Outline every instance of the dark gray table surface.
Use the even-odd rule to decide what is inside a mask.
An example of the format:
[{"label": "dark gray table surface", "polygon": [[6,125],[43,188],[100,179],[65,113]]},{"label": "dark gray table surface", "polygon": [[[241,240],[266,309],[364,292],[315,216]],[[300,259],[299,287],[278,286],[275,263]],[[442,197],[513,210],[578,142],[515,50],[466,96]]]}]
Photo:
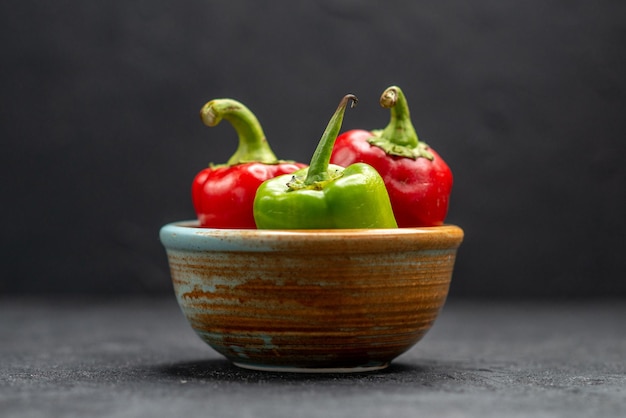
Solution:
[{"label": "dark gray table surface", "polygon": [[287,374],[247,371],[230,365],[201,341],[188,327],[173,298],[159,299],[115,300],[65,299],[0,299],[0,417],[286,417],[615,417],[626,417],[626,303],[622,301],[539,303],[517,302],[478,302],[449,300],[432,330],[415,347],[394,361],[386,371],[350,374]]}]

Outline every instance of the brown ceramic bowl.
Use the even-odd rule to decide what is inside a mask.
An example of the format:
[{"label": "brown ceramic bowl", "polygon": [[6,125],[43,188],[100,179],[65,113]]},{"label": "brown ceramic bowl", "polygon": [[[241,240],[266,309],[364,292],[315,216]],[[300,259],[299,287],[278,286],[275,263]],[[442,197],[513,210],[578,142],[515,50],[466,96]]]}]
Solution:
[{"label": "brown ceramic bowl", "polygon": [[418,342],[433,324],[447,296],[457,250],[463,238],[463,231],[457,226],[368,230],[317,230],[313,231],[205,229],[190,221],[166,225],[161,229],[160,238],[167,252],[175,294],[182,311],[197,334],[214,349],[240,367],[278,371],[362,371],[380,369]]}]

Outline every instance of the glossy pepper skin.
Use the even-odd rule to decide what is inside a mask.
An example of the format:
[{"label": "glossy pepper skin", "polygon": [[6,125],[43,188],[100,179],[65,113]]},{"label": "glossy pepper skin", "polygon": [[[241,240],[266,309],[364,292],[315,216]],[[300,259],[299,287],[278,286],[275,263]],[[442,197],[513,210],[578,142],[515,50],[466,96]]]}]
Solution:
[{"label": "glossy pepper skin", "polygon": [[363,130],[350,130],[337,137],[330,162],[335,164],[342,165],[364,162],[374,167],[384,179],[391,201],[397,223],[401,227],[425,227],[442,225],[447,215],[450,195],[453,183],[453,176],[451,170],[437,152],[419,140],[411,121],[408,104],[404,95],[399,87],[393,86],[385,90],[380,99],[381,106],[390,109],[390,123],[382,130],[367,131]]},{"label": "glossy pepper skin", "polygon": [[257,189],[265,180],[281,175],[293,172],[306,166],[305,164],[278,160],[269,145],[258,121],[254,114],[240,102],[230,99],[215,99],[205,104],[202,108],[200,114],[203,123],[210,127],[216,126],[223,118],[230,122],[238,134],[239,144],[235,153],[226,164],[210,166],[196,174],[192,184],[192,200],[199,222],[199,227],[238,229],[256,229],[253,213],[253,203]]},{"label": "glossy pepper skin", "polygon": [[254,216],[258,229],[307,229],[396,228],[397,226],[384,182],[376,170],[367,164],[359,163],[344,167],[328,164],[333,144],[339,132],[346,106],[351,101],[356,104],[357,98],[352,95],[345,95],[322,136],[308,168],[301,169],[290,175],[283,175],[266,181],[258,189],[254,203]]}]

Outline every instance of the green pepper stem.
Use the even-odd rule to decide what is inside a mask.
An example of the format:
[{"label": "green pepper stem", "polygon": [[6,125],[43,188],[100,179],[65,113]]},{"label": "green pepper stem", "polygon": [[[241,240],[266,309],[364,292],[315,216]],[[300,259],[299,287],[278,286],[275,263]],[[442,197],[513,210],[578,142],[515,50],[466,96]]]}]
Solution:
[{"label": "green pepper stem", "polygon": [[413,148],[417,147],[419,140],[416,132],[412,124],[410,114],[408,103],[401,89],[396,86],[391,86],[383,92],[379,101],[382,107],[390,109],[390,121],[381,134],[381,138],[388,141],[393,144]]},{"label": "green pepper stem", "polygon": [[265,135],[259,122],[255,115],[243,104],[233,99],[214,99],[205,104],[200,111],[200,116],[203,122],[206,126],[213,127],[219,124],[222,119],[226,119],[231,124],[238,134],[239,142],[236,152],[230,158],[227,162],[227,165],[234,165],[249,162],[259,162],[269,164],[276,163],[278,160],[267,141]]},{"label": "green pepper stem", "polygon": [[330,176],[328,169],[334,144],[341,128],[346,107],[351,100],[351,107],[353,107],[358,103],[358,99],[355,95],[349,94],[342,98],[337,109],[331,118],[312,157],[304,183],[306,185],[311,185],[315,183],[328,180]]}]

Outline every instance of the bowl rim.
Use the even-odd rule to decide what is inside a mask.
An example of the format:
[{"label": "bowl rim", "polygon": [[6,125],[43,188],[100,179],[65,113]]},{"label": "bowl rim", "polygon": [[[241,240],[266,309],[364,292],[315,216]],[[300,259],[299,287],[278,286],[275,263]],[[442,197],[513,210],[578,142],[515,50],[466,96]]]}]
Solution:
[{"label": "bowl rim", "polygon": [[169,223],[161,227],[159,234],[161,243],[169,250],[222,251],[257,251],[296,250],[300,247],[310,247],[313,243],[320,252],[326,247],[330,249],[347,250],[360,246],[365,239],[375,247],[385,247],[389,251],[393,251],[398,245],[434,249],[455,249],[459,247],[464,237],[464,232],[459,226],[448,224],[430,227],[375,229],[327,229],[299,230],[221,229],[200,227],[198,220],[185,220]]}]

